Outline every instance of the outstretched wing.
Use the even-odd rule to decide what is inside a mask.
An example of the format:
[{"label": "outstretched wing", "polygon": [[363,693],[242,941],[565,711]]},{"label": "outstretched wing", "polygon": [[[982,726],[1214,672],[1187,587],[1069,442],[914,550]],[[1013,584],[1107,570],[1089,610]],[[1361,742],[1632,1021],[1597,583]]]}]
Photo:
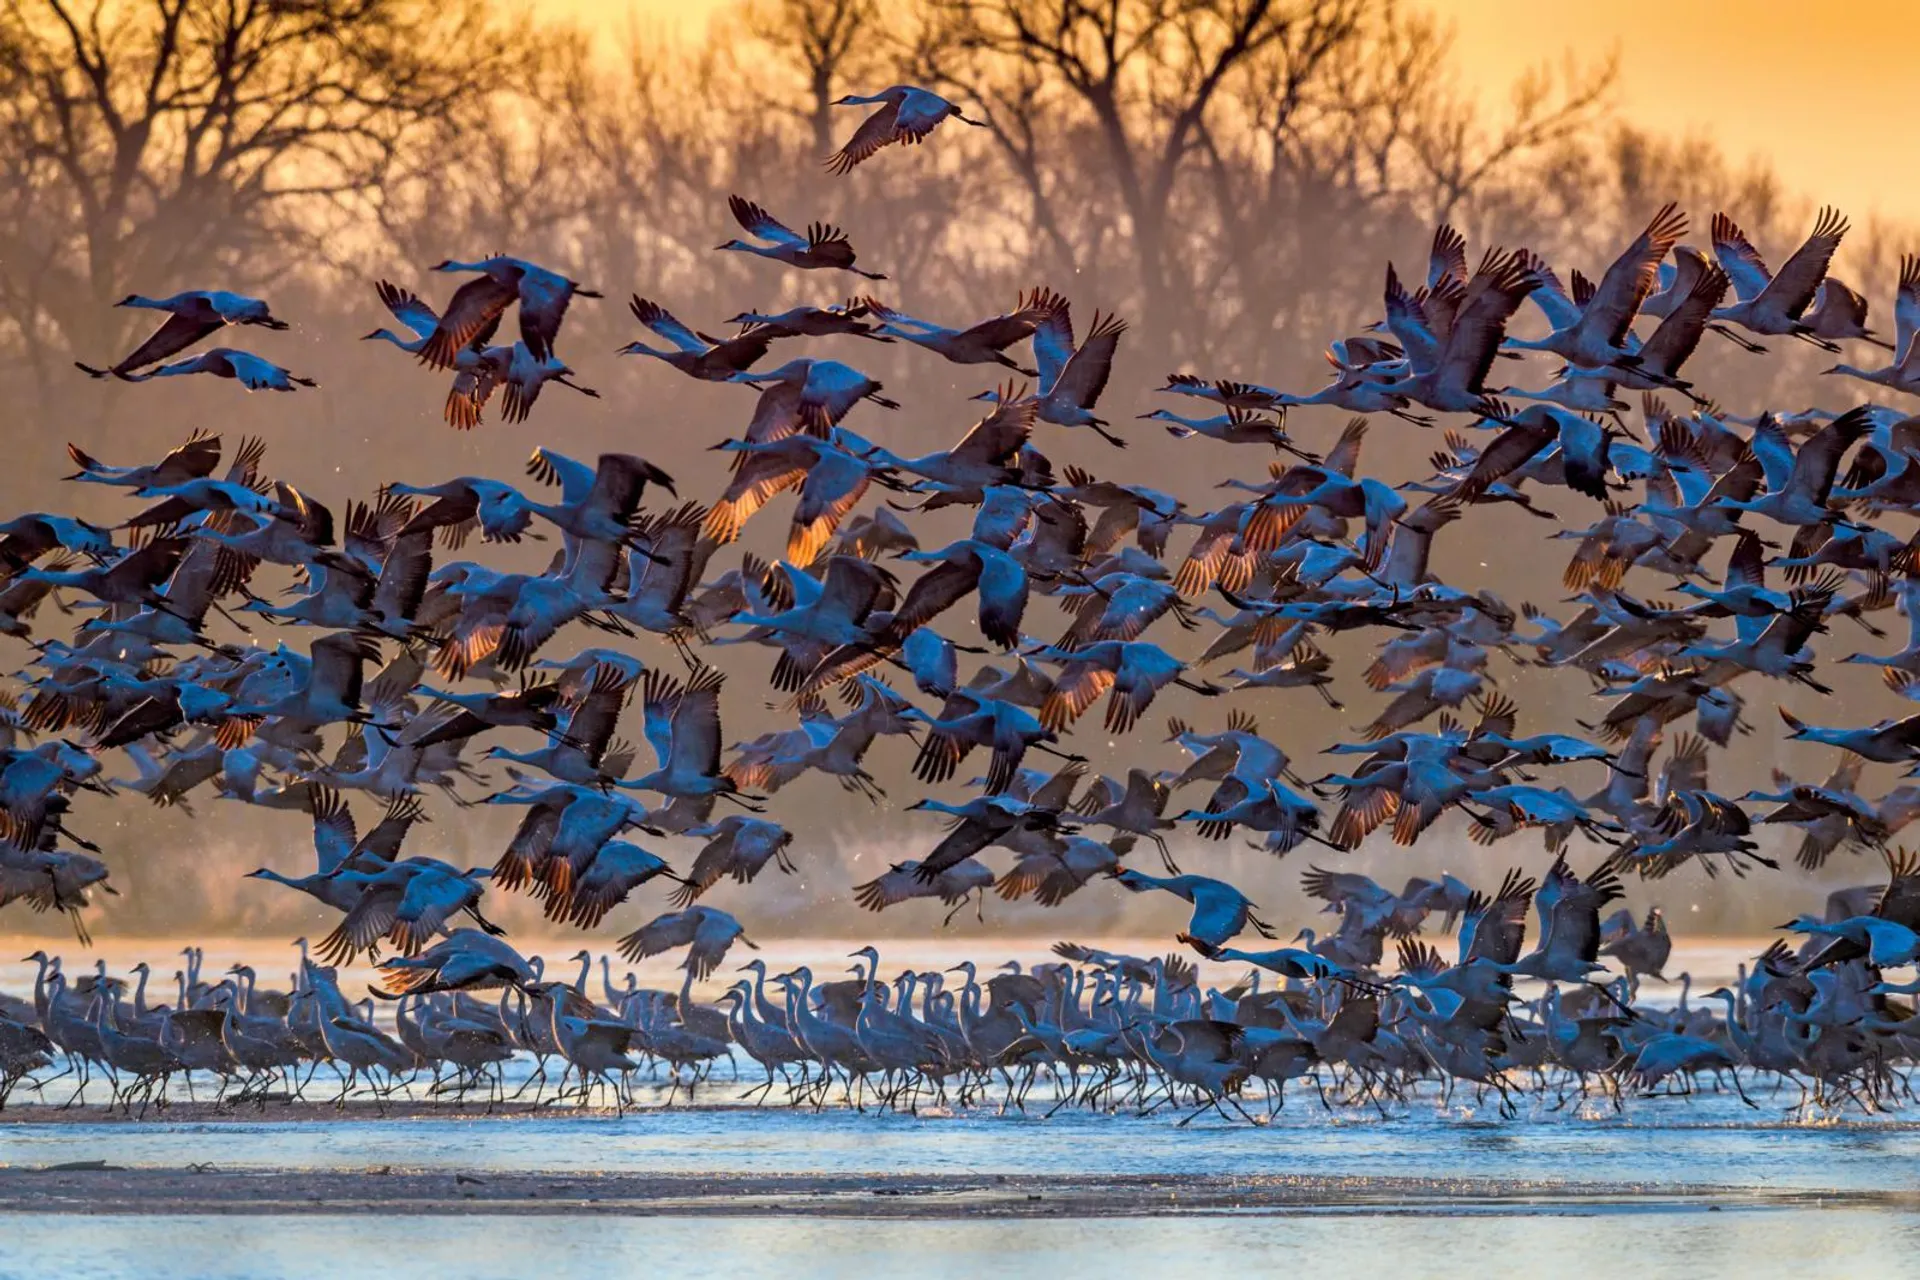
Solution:
[{"label": "outstretched wing", "polygon": [[457,289],[440,318],[434,333],[422,347],[418,358],[429,366],[448,369],[454,368],[460,352],[474,342],[488,325],[497,324],[504,311],[520,296],[517,286],[502,281],[488,273],[466,282]]},{"label": "outstretched wing", "polygon": [[736,221],[749,233],[759,239],[800,249],[807,248],[808,241],[777,220],[763,207],[738,195],[729,195],[728,208]]}]

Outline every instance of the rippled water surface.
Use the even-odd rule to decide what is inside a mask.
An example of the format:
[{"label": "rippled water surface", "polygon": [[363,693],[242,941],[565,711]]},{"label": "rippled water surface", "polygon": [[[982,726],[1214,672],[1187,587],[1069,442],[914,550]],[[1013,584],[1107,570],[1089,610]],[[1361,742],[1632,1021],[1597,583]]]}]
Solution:
[{"label": "rippled water surface", "polygon": [[[672,1173],[1115,1174],[1287,1174],[1329,1178],[1484,1178],[1534,1182],[1635,1184],[1651,1193],[1639,1202],[1511,1199],[1457,1207],[1391,1204],[1253,1215],[1055,1220],[1001,1218],[894,1221],[794,1217],[714,1218],[343,1216],[283,1217],[0,1216],[0,1279],[384,1275],[403,1253],[408,1276],[598,1278],[613,1275],[746,1277],[1254,1275],[1554,1276],[1573,1273],[1571,1259],[1605,1260],[1592,1274],[1671,1276],[1913,1276],[1920,1224],[1909,1193],[1920,1187],[1920,1128],[1901,1120],[1792,1123],[1773,1101],[1758,1115],[1728,1097],[1693,1100],[1640,1100],[1624,1119],[1542,1112],[1511,1121],[1469,1119],[1422,1105],[1383,1120],[1348,1111],[1333,1119],[1298,1099],[1269,1127],[1064,1113],[1049,1121],[985,1114],[938,1118],[715,1108],[658,1110],[629,1115],[0,1125],[0,1164],[37,1166],[83,1160],[172,1169],[203,1160],[223,1169],[599,1170]],[[1689,1197],[1686,1187],[1832,1191],[1840,1208],[1807,1201],[1783,1207]],[[1858,1193],[1897,1193],[1879,1208],[1857,1204]]]},{"label": "rippled water surface", "polygon": [[83,1274],[95,1280],[222,1280],[272,1276],[403,1275],[591,1280],[624,1275],[831,1280],[848,1276],[926,1277],[1247,1276],[1554,1277],[1564,1275],[1632,1275],[1638,1278],[1911,1276],[1920,1242],[1920,1214],[1846,1209],[1703,1212],[1514,1213],[1450,1218],[1390,1214],[1036,1221],[1022,1220],[874,1222],[838,1219],[531,1219],[498,1217],[90,1218],[49,1217],[5,1222],[0,1280]]},{"label": "rippled water surface", "polygon": [[1901,1119],[1799,1124],[1782,1114],[1788,1095],[1756,1114],[1729,1097],[1636,1100],[1623,1119],[1542,1112],[1511,1121],[1467,1118],[1418,1105],[1386,1119],[1349,1109],[1330,1119],[1309,1099],[1296,1098],[1270,1127],[1202,1120],[1182,1130],[1165,1114],[1144,1118],[1064,1112],[1049,1121],[973,1113],[949,1118],[731,1108],[677,1108],[626,1114],[275,1122],[0,1125],[0,1164],[41,1165],[96,1158],[127,1166],[354,1169],[387,1165],[446,1169],[754,1173],[1285,1173],[1330,1176],[1466,1177],[1882,1191],[1920,1188],[1920,1126]]}]

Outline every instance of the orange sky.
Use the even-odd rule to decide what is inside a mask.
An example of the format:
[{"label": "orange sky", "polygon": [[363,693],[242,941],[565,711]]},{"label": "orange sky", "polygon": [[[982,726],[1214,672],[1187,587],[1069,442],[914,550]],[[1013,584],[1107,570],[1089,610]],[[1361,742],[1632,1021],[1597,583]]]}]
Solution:
[{"label": "orange sky", "polygon": [[[1456,27],[1456,51],[1465,81],[1499,97],[1522,68],[1575,51],[1587,59],[1617,47],[1622,53],[1621,113],[1627,120],[1666,132],[1708,134],[1735,160],[1766,155],[1792,190],[1841,207],[1859,225],[1877,214],[1920,222],[1920,167],[1904,149],[1881,158],[1907,136],[1912,95],[1920,83],[1920,61],[1911,40],[1920,4],[1913,0],[1848,0],[1819,7],[1798,0],[1617,0],[1579,5],[1528,0],[1441,0],[1428,6]],[[646,28],[699,32],[709,16],[731,0],[541,0],[540,10],[576,16],[620,37],[635,19]]]}]

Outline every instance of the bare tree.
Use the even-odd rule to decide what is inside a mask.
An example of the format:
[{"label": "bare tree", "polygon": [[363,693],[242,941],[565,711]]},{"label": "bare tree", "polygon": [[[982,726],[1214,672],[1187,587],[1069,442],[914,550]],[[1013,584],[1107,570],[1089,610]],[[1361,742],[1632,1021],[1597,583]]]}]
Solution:
[{"label": "bare tree", "polygon": [[8,0],[0,10],[0,161],[17,214],[0,233],[0,291],[41,385],[66,356],[117,341],[123,319],[107,305],[132,288],[158,289],[215,274],[243,287],[289,270],[274,248],[322,229],[329,215],[363,220],[363,208],[397,172],[420,129],[478,101],[506,67],[511,51],[482,0]]},{"label": "bare tree", "polygon": [[1124,0],[1099,6],[1075,0],[947,0],[939,40],[921,46],[926,69],[947,83],[962,87],[984,103],[996,136],[1029,190],[1038,225],[1054,237],[1070,218],[1044,180],[1038,137],[1030,131],[1036,110],[1063,102],[1085,116],[1125,218],[1145,331],[1156,338],[1182,333],[1198,278],[1178,266],[1175,212],[1182,183],[1195,166],[1209,123],[1233,83],[1262,57],[1277,56],[1298,65],[1303,79],[1352,33],[1369,0]]},{"label": "bare tree", "polygon": [[810,132],[813,157],[822,159],[833,150],[832,102],[858,77],[878,72],[879,15],[874,0],[755,0],[746,11],[746,29],[765,46],[775,65],[789,69],[803,83],[804,91],[794,108],[804,117]]}]

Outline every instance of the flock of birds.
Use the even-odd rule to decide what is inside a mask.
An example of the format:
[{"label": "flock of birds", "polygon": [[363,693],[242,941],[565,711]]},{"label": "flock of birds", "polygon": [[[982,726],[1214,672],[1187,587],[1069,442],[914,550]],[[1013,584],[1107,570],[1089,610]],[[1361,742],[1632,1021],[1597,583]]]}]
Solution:
[{"label": "flock of birds", "polygon": [[[185,806],[199,793],[310,817],[315,861],[252,873],[339,913],[282,993],[256,990],[250,970],[202,983],[195,956],[166,1006],[102,968],[75,978],[42,953],[32,998],[0,1005],[0,1096],[65,1061],[82,1086],[99,1069],[128,1104],[198,1071],[249,1097],[308,1081],[319,1061],[378,1094],[420,1071],[499,1096],[502,1063],[522,1052],[565,1061],[559,1087],[624,1102],[649,1062],[696,1072],[738,1050],[797,1102],[869,1093],[894,1106],[1001,1083],[1015,1103],[1044,1071],[1067,1103],[1187,1097],[1210,1109],[1306,1075],[1329,1097],[1379,1104],[1430,1078],[1496,1092],[1641,1088],[1769,1072],[1818,1098],[1893,1103],[1920,1046],[1920,1022],[1882,973],[1920,959],[1920,877],[1891,838],[1920,812],[1920,786],[1862,793],[1863,765],[1920,763],[1920,716],[1833,727],[1781,714],[1789,738],[1837,748],[1832,774],[1734,797],[1711,788],[1709,751],[1753,730],[1747,700],[1776,680],[1826,692],[1814,648],[1841,619],[1882,638],[1875,613],[1905,611],[1906,644],[1841,660],[1880,666],[1893,694],[1920,699],[1920,554],[1884,518],[1920,513],[1920,421],[1877,405],[1740,419],[1718,411],[1683,372],[1708,331],[1759,354],[1763,340],[1890,347],[1889,364],[1828,371],[1920,395],[1920,258],[1903,262],[1891,344],[1870,329],[1868,301],[1827,272],[1848,226],[1830,210],[1777,274],[1725,214],[1702,252],[1668,205],[1598,278],[1560,276],[1531,252],[1489,249],[1471,269],[1462,237],[1442,226],[1415,289],[1387,267],[1382,319],[1328,347],[1333,381],[1309,395],[1182,373],[1164,386],[1206,417],[1161,408],[1140,416],[1268,464],[1213,510],[1047,458],[1055,428],[1126,444],[1100,404],[1126,323],[1100,314],[1077,336],[1068,299],[1039,287],[1002,315],[954,329],[867,298],[735,317],[732,337],[710,337],[636,295],[633,317],[666,346],[626,345],[690,377],[757,390],[722,493],[682,502],[671,476],[639,455],[532,452],[527,488],[486,475],[389,484],[341,513],[267,469],[263,442],[196,434],[156,462],[105,461],[71,445],[75,482],[118,487],[136,507],[113,529],[47,510],[0,522],[0,630],[33,646],[0,723],[0,901],[81,918],[111,866],[67,821],[78,790]],[[909,970],[888,982],[869,948],[850,982],[753,969],[714,1009],[692,994],[748,938],[708,891],[794,869],[793,834],[766,815],[770,795],[810,772],[879,802],[869,753],[893,737],[915,743],[915,777],[964,798],[915,800],[949,827],[923,854],[853,888],[869,910],[935,899],[948,918],[990,893],[1052,907],[1080,892],[1168,893],[1193,908],[1178,942],[1207,960],[1252,966],[1252,980],[1203,991],[1191,960],[1123,956],[1062,944],[1063,962],[963,981]],[[1797,919],[1712,1009],[1636,1004],[1642,974],[1664,979],[1666,925],[1613,910],[1624,879],[1776,869],[1755,836],[1767,824],[1797,828],[1805,869],[1842,850],[1883,853],[1890,875]],[[440,310],[384,281],[378,297],[408,333],[371,333],[452,376],[445,420],[471,429],[499,390],[506,421],[524,421],[548,381],[594,396],[555,352],[569,305],[600,294],[539,264],[497,255],[435,268],[469,275]],[[1552,864],[1478,891],[1447,875],[1391,891],[1360,875],[1312,866],[1304,882],[1341,923],[1273,950],[1238,945],[1274,932],[1239,888],[1176,865],[1169,834],[1344,852],[1379,830],[1409,848],[1449,813],[1483,846],[1537,830]],[[845,426],[857,406],[898,407],[857,367],[810,356],[756,371],[773,346],[801,338],[903,343],[1009,378],[957,443],[909,457]],[[617,939],[626,961],[685,950],[679,991],[588,984],[550,980],[483,912],[490,893],[529,894],[552,923],[594,930],[653,879],[672,883],[669,910]],[[1480,506],[1566,524],[1570,617],[1445,583],[1432,570],[1433,541]],[[258,355],[224,346],[163,363],[233,326],[285,329],[266,303],[218,290],[125,300],[168,317],[133,354],[91,374],[131,381],[204,372],[283,392],[309,383]],[[1301,744],[1263,735],[1247,700],[1334,699],[1323,637],[1351,631],[1376,645],[1363,679],[1385,698],[1358,740],[1325,747],[1352,767],[1303,777]],[[525,816],[493,866],[458,867],[421,850],[426,794],[520,808]],[[1574,733],[1527,731],[1490,670],[1495,658],[1587,675],[1602,702]],[[793,726],[726,747],[719,672],[701,649],[760,645]],[[838,227],[792,229],[738,197],[731,251],[875,280]],[[963,114],[933,93],[893,87],[830,164],[839,173]],[[1459,414],[1424,479],[1389,485],[1360,465],[1378,414],[1423,426]],[[1098,776],[1071,746],[1074,726],[1104,698],[1103,725],[1142,757],[1121,776]],[[782,559],[714,558],[785,491],[796,493]],[[559,547],[541,572],[507,572],[460,556],[470,541],[517,543],[543,529]],[[1214,722],[1145,730],[1154,699],[1171,685],[1234,705]],[[1312,449],[1286,430],[1286,409],[1308,404],[1357,414],[1328,448]],[[375,959],[394,1032],[339,988],[341,965]],[[1544,390],[1491,386],[1495,363],[1541,351],[1561,362]],[[703,840],[684,874],[626,834]],[[35,629],[48,602],[94,610],[69,641]],[[1032,597],[1050,597],[1069,621],[1055,639],[1034,636]],[[1417,934],[1435,912],[1460,931],[1453,962]],[[614,642],[568,650],[584,631],[664,641],[648,658]],[[1154,627],[1209,635],[1195,659],[1146,638]],[[972,523],[944,545],[921,542],[934,510]],[[652,767],[618,733],[636,700]],[[1507,331],[1530,299],[1548,332],[1526,340]],[[357,791],[384,808],[364,833],[343,796]],[[496,761],[511,785],[470,797]],[[294,571],[292,588],[267,589],[265,564]]]}]

